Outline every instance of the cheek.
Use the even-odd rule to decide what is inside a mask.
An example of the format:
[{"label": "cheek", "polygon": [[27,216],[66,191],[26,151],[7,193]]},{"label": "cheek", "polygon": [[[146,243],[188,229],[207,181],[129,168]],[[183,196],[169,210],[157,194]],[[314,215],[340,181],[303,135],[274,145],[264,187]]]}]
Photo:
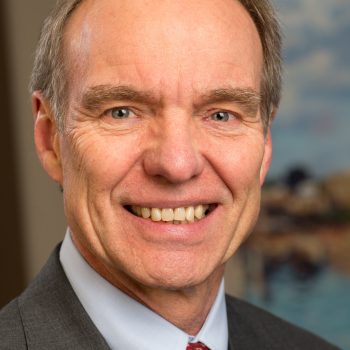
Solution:
[{"label": "cheek", "polygon": [[112,186],[120,182],[130,169],[138,157],[137,151],[139,148],[134,137],[116,136],[103,136],[85,132],[80,135],[72,135],[64,145],[63,154],[64,163],[63,168],[65,174],[64,179],[89,186],[89,190],[94,189],[99,191],[110,190]]},{"label": "cheek", "polygon": [[264,153],[264,148],[262,144],[256,143],[239,143],[233,144],[229,151],[223,153],[216,161],[217,167],[217,171],[220,173],[223,180],[232,193],[237,195],[238,193],[243,192],[250,191],[251,187],[260,187],[260,174]]}]

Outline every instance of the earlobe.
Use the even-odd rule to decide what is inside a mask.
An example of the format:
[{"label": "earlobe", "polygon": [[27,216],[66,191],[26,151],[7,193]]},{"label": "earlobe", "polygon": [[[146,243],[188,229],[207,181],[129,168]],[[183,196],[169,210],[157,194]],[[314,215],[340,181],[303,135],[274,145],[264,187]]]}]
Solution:
[{"label": "earlobe", "polygon": [[264,182],[270,166],[272,159],[272,139],[270,129],[269,129],[266,135],[265,140],[264,151],[264,155],[260,171],[260,185],[262,186]]},{"label": "earlobe", "polygon": [[32,111],[34,119],[34,138],[37,155],[44,169],[50,177],[61,185],[62,185],[62,170],[60,149],[59,136],[59,131],[49,103],[42,95],[40,91],[35,91],[32,96]]}]

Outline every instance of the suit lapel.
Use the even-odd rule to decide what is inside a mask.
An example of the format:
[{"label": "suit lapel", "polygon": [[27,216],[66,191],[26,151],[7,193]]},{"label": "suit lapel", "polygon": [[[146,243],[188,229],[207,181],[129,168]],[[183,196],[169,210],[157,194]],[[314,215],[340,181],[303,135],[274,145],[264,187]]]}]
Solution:
[{"label": "suit lapel", "polygon": [[19,307],[25,330],[28,349],[42,350],[52,349],[83,350],[96,349],[107,350],[109,348],[102,336],[96,328],[80,303],[66,277],[59,260],[59,248],[58,246],[38,276],[31,284],[27,290],[19,297]]}]

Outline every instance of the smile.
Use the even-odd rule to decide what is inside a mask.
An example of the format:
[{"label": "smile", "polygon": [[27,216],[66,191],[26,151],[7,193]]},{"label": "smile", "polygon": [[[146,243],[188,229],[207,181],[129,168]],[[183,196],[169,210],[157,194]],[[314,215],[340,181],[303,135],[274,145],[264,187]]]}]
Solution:
[{"label": "smile", "polygon": [[202,219],[212,212],[216,207],[218,205],[212,204],[210,205],[206,204],[200,204],[195,206],[180,207],[176,208],[152,208],[136,206],[128,206],[127,209],[133,214],[144,219],[150,220],[156,222],[164,222],[176,224],[189,224]]}]

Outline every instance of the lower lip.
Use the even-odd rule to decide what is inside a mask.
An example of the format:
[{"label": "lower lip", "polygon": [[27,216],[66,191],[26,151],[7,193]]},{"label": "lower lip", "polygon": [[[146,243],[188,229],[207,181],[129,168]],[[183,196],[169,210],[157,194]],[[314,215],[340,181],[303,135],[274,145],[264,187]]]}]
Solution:
[{"label": "lower lip", "polygon": [[203,218],[188,224],[174,224],[161,221],[157,222],[134,215],[125,209],[129,222],[136,226],[137,232],[140,232],[146,239],[158,241],[189,241],[187,240],[195,241],[199,241],[203,239],[207,233],[209,228],[213,226],[215,218],[219,213],[221,207],[217,206],[216,208]]}]

